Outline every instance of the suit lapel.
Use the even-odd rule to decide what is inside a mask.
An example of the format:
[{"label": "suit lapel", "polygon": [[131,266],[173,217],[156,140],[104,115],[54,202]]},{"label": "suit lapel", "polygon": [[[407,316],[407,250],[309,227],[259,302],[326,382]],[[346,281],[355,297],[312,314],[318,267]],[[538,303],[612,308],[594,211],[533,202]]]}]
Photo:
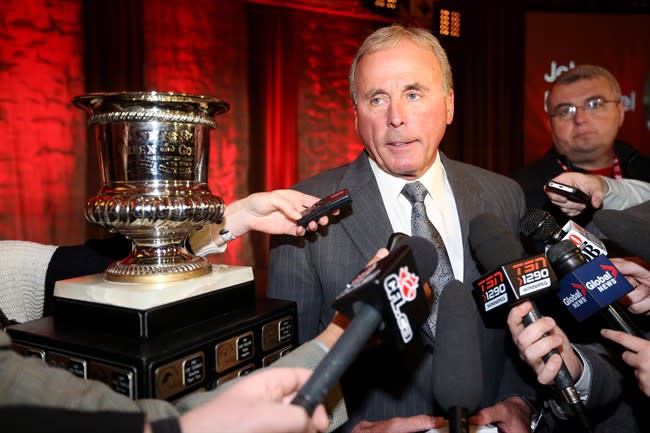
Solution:
[{"label": "suit lapel", "polygon": [[473,269],[472,260],[469,243],[469,225],[472,218],[483,211],[487,198],[483,196],[484,189],[476,183],[475,179],[467,165],[451,160],[440,152],[442,162],[445,168],[446,174],[453,192],[458,212],[461,229],[461,235],[463,240],[464,262],[464,280],[467,281]]},{"label": "suit lapel", "polygon": [[367,154],[364,152],[351,163],[341,181],[341,187],[348,188],[352,201],[352,215],[341,220],[342,225],[352,241],[362,254],[365,260],[370,260],[375,254],[378,248],[385,246],[389,236],[392,232],[392,227],[385,209],[378,186],[369,164]]}]

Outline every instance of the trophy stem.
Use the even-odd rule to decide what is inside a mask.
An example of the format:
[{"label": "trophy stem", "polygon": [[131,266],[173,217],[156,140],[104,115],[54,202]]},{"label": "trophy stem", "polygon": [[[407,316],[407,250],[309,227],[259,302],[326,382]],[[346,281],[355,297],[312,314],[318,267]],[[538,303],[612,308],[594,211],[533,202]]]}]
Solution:
[{"label": "trophy stem", "polygon": [[211,272],[211,266],[205,258],[193,255],[183,246],[183,242],[171,242],[161,246],[152,246],[141,243],[136,239],[132,239],[133,244],[131,253],[125,258],[109,265],[104,273],[104,277],[107,281],[128,283],[163,282],[177,281],[200,276]]}]

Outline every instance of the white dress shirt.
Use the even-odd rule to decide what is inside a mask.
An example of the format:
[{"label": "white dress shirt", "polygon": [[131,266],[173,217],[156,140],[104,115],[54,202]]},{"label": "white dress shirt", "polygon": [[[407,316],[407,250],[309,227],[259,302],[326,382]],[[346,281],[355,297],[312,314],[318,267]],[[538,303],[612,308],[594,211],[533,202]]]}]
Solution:
[{"label": "white dress shirt", "polygon": [[[418,180],[426,187],[428,194],[425,199],[425,204],[427,215],[440,234],[446,246],[454,274],[455,279],[463,282],[464,257],[460,223],[454,197],[443,166],[438,155],[433,165]],[[370,158],[370,165],[378,184],[382,199],[394,232],[400,232],[411,235],[411,213],[412,205],[400,192],[407,181],[384,171]]]}]

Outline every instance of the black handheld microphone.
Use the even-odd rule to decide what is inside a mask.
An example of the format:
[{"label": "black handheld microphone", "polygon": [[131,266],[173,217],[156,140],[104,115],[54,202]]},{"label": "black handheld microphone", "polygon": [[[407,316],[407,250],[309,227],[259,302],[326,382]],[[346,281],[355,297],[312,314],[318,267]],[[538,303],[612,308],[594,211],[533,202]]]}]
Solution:
[{"label": "black handheld microphone", "polygon": [[[483,214],[470,221],[469,241],[478,261],[486,269],[493,270],[473,282],[475,298],[482,313],[487,314],[494,314],[500,311],[509,311],[511,307],[527,299],[531,299],[545,293],[556,290],[557,279],[545,255],[541,254],[525,259],[526,254],[522,246],[514,237],[504,222],[492,214]],[[533,309],[524,320],[528,325],[541,316],[532,301]]]},{"label": "black handheld microphone", "polygon": [[602,241],[582,227],[571,220],[566,223],[564,227],[560,228],[555,219],[550,213],[542,209],[533,208],[528,211],[520,221],[522,234],[532,240],[538,241],[542,241],[546,244],[547,248],[554,244],[567,239],[572,241],[589,260],[602,254],[607,255],[607,250]]},{"label": "black handheld microphone", "polygon": [[594,215],[593,221],[597,228],[613,243],[622,248],[627,252],[636,256],[650,263],[650,201],[638,205],[624,210],[613,210],[605,209],[597,211]]},{"label": "black handheld microphone", "polygon": [[[510,308],[526,299],[531,302],[532,310],[522,319],[525,327],[541,317],[533,298],[543,293],[557,289],[557,279],[547,259],[543,254],[524,259],[526,255],[522,247],[502,220],[492,214],[483,214],[470,221],[469,240],[478,261],[487,269],[496,269],[473,282],[474,294],[479,307],[485,314],[500,308]],[[584,406],[574,386],[574,381],[564,361],[554,380],[554,385],[559,390],[573,412],[580,420],[586,431],[590,430]],[[543,357],[545,362],[554,354],[558,354],[558,350],[554,349]]]},{"label": "black handheld microphone", "polygon": [[433,387],[436,401],[446,411],[449,424],[449,433],[469,433],[469,417],[478,410],[483,393],[483,380],[478,323],[478,313],[469,288],[458,280],[452,280],[445,287],[440,294],[433,355]]},{"label": "black handheld microphone", "polygon": [[409,238],[410,236],[404,233],[400,232],[395,232],[390,235],[386,248],[390,251],[392,251],[400,242],[405,240]]},{"label": "black handheld microphone", "polygon": [[520,222],[522,234],[533,240],[542,241],[547,244],[550,243],[556,243],[563,239],[566,234],[559,226],[556,221],[550,213],[542,209],[537,208],[529,209]]},{"label": "black handheld microphone", "polygon": [[362,349],[366,341],[378,330],[390,330],[399,347],[409,343],[428,315],[428,307],[423,290],[423,285],[432,275],[437,265],[437,252],[432,243],[424,238],[410,237],[398,243],[388,256],[369,266],[359,273],[333,303],[333,308],[352,319],[342,335],[315,369],[309,379],[291,402],[302,407],[310,414],[323,399],[333,384],[338,380]]},{"label": "black handheld microphone", "polygon": [[[556,295],[579,323],[597,313],[601,313],[612,326],[629,334],[641,337],[642,335],[623,310],[615,301],[633,289],[607,257],[607,251],[600,240],[578,225],[571,221],[561,230],[552,215],[542,209],[532,209],[522,219],[522,232],[537,240],[544,240],[550,244],[546,252],[553,268],[560,279],[560,289]],[[635,218],[628,218],[613,224],[607,219],[608,213],[598,217],[602,225],[611,228],[616,225],[626,228],[618,231],[637,234],[647,231]],[[591,266],[586,263],[594,261]],[[630,234],[622,236],[629,238]]]},{"label": "black handheld microphone", "polygon": [[568,240],[564,240],[548,248],[547,255],[549,260],[559,279],[560,289],[557,294],[558,297],[577,321],[581,322],[597,313],[602,313],[612,326],[622,331],[644,339],[642,334],[616,302],[620,298],[633,289],[621,273],[606,256],[600,255],[589,261],[585,257],[574,243]]}]

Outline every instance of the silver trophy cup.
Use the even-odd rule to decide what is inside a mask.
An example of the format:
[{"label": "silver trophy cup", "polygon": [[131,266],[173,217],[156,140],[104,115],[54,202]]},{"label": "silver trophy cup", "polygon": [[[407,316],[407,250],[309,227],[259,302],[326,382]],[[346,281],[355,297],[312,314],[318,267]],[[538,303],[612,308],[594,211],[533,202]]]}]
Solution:
[{"label": "silver trophy cup", "polygon": [[121,233],[132,241],[133,247],[129,256],[112,264],[105,270],[104,279],[115,282],[165,282],[187,279],[208,273],[211,268],[207,260],[190,253],[184,246],[188,234],[208,224],[221,222],[224,210],[224,202],[220,197],[212,195],[207,184],[207,175],[210,129],[217,127],[214,117],[228,111],[229,104],[218,99],[194,95],[153,92],[88,93],[72,99],[73,104],[89,113],[88,125],[94,129],[99,159],[101,187],[98,193],[87,201],[85,211],[87,220],[99,225],[111,232]]}]

